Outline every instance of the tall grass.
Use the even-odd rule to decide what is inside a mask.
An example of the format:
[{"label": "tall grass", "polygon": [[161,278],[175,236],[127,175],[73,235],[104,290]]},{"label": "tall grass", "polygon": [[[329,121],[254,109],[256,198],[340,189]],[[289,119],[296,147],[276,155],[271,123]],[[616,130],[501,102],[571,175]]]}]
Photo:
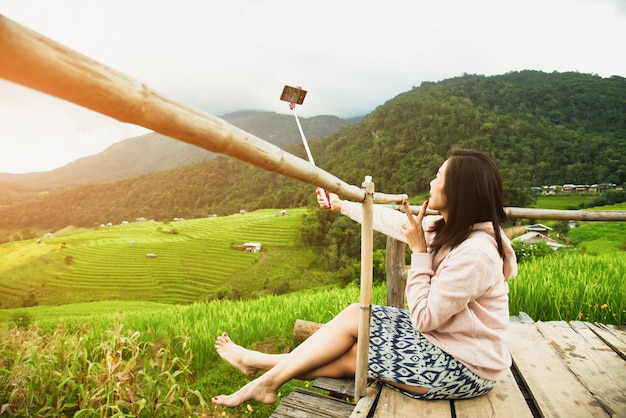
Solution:
[{"label": "tall grass", "polygon": [[[215,337],[226,331],[240,344],[270,352],[286,352],[293,348],[293,323],[299,318],[325,323],[346,306],[358,300],[359,287],[352,285],[345,288],[327,288],[243,301],[225,300],[159,309],[134,310],[124,314],[116,313],[95,315],[78,323],[67,322],[46,333],[37,324],[39,307],[21,311],[31,316],[32,324],[26,327],[13,326],[0,334],[0,413],[22,416],[193,416],[244,416],[253,411],[259,416],[268,416],[275,406],[244,405],[231,411],[213,406],[205,401],[216,394],[230,393],[247,382],[247,378],[218,357],[214,348]],[[620,252],[602,256],[594,256],[572,253],[535,260],[521,265],[519,276],[510,282],[510,308],[513,316],[523,310],[536,320],[583,320],[617,324],[626,324],[625,302],[626,253]],[[374,287],[373,303],[385,304],[386,288]],[[298,382],[292,382],[281,389],[279,397],[287,395]]]},{"label": "tall grass", "polygon": [[573,252],[567,252],[560,255],[538,259],[520,265],[518,277],[510,281],[510,308],[512,315],[522,311],[528,313],[534,320],[582,320],[612,324],[626,324],[626,252],[615,252],[597,255],[583,255]]},{"label": "tall grass", "polygon": [[[245,346],[271,339],[286,350],[293,348],[293,326],[297,318],[322,323],[327,322],[345,307],[359,300],[359,290],[357,286],[351,285],[345,288],[332,287],[298,292],[281,296],[268,296],[253,300],[243,301],[222,300],[209,303],[202,303],[186,306],[175,306],[163,312],[152,312],[147,315],[138,312],[127,315],[125,322],[130,328],[149,330],[153,338],[162,338],[171,335],[187,335],[190,339],[189,343],[194,353],[194,368],[199,371],[208,370],[218,359],[214,346],[215,337],[227,331],[235,341]],[[375,287],[373,299],[374,303],[384,304],[386,295],[384,287]]]},{"label": "tall grass", "polygon": [[[248,301],[217,301],[184,306],[174,306],[161,310],[135,311],[122,315],[115,313],[94,316],[80,324],[71,323],[61,324],[49,333],[37,326],[37,307],[29,310],[34,322],[26,327],[12,327],[3,331],[0,337],[0,415],[61,417],[66,416],[125,416],[129,417],[158,416],[243,416],[253,410],[260,416],[268,416],[274,406],[243,406],[232,411],[208,405],[205,399],[221,393],[230,393],[245,383],[247,378],[219,359],[214,348],[215,337],[226,331],[241,345],[255,347],[263,343],[265,352],[288,352],[294,345],[292,332],[295,319],[302,318],[318,322],[327,322],[346,306],[358,300],[359,289],[354,285],[341,289],[335,288],[321,289],[280,296],[270,296]],[[384,303],[385,289],[378,286],[373,293],[373,303]],[[293,389],[293,383],[281,389],[280,396],[288,394]]]},{"label": "tall grass", "polygon": [[97,336],[83,327],[72,329],[61,327],[50,334],[41,333],[35,325],[25,330],[15,329],[4,333],[0,346],[0,383],[3,389],[0,393],[0,415],[4,416],[81,417],[145,416],[191,416],[206,408],[206,403],[199,391],[191,388],[192,374],[191,368],[192,354],[186,337],[179,337],[178,348],[182,356],[174,355],[171,348],[172,342],[161,344],[140,341],[140,332],[125,329],[123,324],[117,322],[112,329]]}]

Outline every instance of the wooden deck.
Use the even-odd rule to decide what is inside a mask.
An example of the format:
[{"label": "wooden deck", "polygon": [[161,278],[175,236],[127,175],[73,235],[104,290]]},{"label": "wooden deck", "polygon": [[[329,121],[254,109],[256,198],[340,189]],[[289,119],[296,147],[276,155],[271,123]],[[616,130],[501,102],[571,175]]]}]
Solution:
[{"label": "wooden deck", "polygon": [[351,401],[354,393],[354,386],[352,380],[319,379],[314,382],[314,386],[329,392],[327,396],[299,388],[283,400],[271,417],[288,418],[298,417],[317,418],[334,417],[339,418],[428,417],[475,418],[492,417],[626,417],[626,326],[609,326],[577,321],[535,322],[523,316],[511,318],[511,352],[514,364],[502,377],[496,386],[489,394],[475,399],[455,401],[425,401],[412,399],[388,387],[372,383],[368,388],[367,396],[355,403]]}]

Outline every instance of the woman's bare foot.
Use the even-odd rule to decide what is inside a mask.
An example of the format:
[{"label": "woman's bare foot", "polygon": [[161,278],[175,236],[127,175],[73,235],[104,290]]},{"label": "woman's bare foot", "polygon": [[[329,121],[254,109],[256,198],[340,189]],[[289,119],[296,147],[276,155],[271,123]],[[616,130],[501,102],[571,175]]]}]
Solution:
[{"label": "woman's bare foot", "polygon": [[259,369],[250,365],[248,359],[252,355],[252,351],[236,344],[231,340],[227,333],[224,333],[217,337],[215,344],[216,351],[220,356],[222,358],[238,369],[247,376],[253,377],[258,373]]},{"label": "woman's bare foot", "polygon": [[230,395],[221,395],[212,398],[212,402],[216,404],[228,407],[236,407],[247,401],[253,401],[265,404],[272,404],[276,402],[277,396],[276,392],[261,381],[262,377],[252,381],[244,386],[238,391]]}]

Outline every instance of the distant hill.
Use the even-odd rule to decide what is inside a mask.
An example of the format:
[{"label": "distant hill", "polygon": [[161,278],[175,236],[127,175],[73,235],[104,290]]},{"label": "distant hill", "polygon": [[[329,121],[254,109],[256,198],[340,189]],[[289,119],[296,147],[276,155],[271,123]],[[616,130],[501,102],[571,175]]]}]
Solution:
[{"label": "distant hill", "polygon": [[[361,184],[365,175],[372,175],[378,191],[416,196],[428,192],[429,182],[452,148],[473,148],[487,153],[495,160],[502,174],[505,188],[505,204],[509,206],[528,206],[534,199],[529,187],[541,185],[612,183],[623,185],[626,179],[626,79],[616,76],[605,78],[589,74],[522,71],[496,76],[467,75],[435,83],[425,83],[386,102],[357,123],[345,126],[332,134],[309,141],[317,165],[351,184]],[[88,226],[138,217],[160,220],[178,217],[188,218],[237,213],[243,209],[296,207],[315,203],[314,187],[224,156],[218,157],[186,166],[108,183],[85,185],[37,197],[29,201],[0,208],[0,229],[37,227],[59,229],[67,225]],[[302,144],[285,146],[291,153],[306,159]]]},{"label": "distant hill", "polygon": [[157,133],[149,133],[144,135],[124,140],[113,144],[100,153],[84,157],[51,171],[20,174],[0,174],[0,181],[6,183],[12,183],[36,189],[50,189],[61,188],[72,185],[94,183],[98,183],[132,177],[151,172],[165,170],[210,158],[214,155],[204,150]]},{"label": "distant hill", "polygon": [[[14,203],[37,194],[43,190],[58,189],[73,185],[105,182],[134,177],[144,174],[172,169],[212,158],[217,154],[157,133],[149,133],[144,135],[121,141],[112,145],[100,153],[82,158],[56,169],[50,171],[21,174],[0,173],[0,205]],[[301,137],[293,115],[270,112],[242,111],[221,116],[229,123],[281,147],[301,142]],[[308,140],[331,134],[351,122],[334,116],[323,115],[307,118],[299,118],[304,132]]]}]

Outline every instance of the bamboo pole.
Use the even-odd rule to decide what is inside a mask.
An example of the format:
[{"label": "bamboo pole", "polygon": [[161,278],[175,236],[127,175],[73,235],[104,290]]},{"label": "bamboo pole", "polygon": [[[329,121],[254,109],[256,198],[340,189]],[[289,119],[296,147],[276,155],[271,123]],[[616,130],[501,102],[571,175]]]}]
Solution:
[{"label": "bamboo pole", "polygon": [[[308,162],[283,151],[279,148],[216,117],[161,96],[141,82],[70,49],[11,20],[0,14],[0,77],[68,101],[125,122],[136,124],[190,144],[215,152],[227,155],[252,164],[260,168],[278,173],[328,190],[346,199],[361,202],[365,197],[363,190],[347,183]],[[504,208],[510,218],[552,219],[594,221],[626,221],[626,211],[567,211],[521,208]],[[374,202],[400,202],[407,195],[386,195],[374,193]],[[420,207],[411,207],[412,213],[417,213]]]},{"label": "bamboo pole", "polygon": [[[365,194],[361,188],[347,183],[310,163],[282,150],[274,145],[231,125],[222,119],[161,96],[143,83],[66,47],[17,23],[0,14],[0,77],[68,101],[124,122],[133,123],[207,150],[227,155],[269,171],[275,172],[325,189],[349,200],[360,202],[364,200]],[[399,202],[407,197],[403,194],[387,194],[375,193],[375,202]]]},{"label": "bamboo pole", "polygon": [[356,186],[348,184],[327,172],[253,135],[231,125],[219,118],[161,96],[143,83],[87,57],[0,15],[0,77],[68,101],[122,121],[142,126],[160,133],[207,150],[227,155],[252,164],[258,167],[327,189],[346,199],[359,202],[364,200],[364,191]]},{"label": "bamboo pole", "polygon": [[509,218],[539,219],[560,220],[597,221],[626,221],[626,211],[622,210],[609,211],[571,210],[557,210],[533,208],[524,208],[508,207],[503,209]]},{"label": "bamboo pole", "polygon": [[[592,211],[588,210],[562,210],[531,208],[505,207],[504,210],[508,218],[529,219],[564,220],[593,221],[626,221],[626,210],[611,210],[607,211],[597,210]],[[422,206],[410,206],[411,213],[418,214]],[[403,205],[392,205],[395,210],[403,210]],[[427,215],[438,214],[436,211],[428,210]]]},{"label": "bamboo pole", "polygon": [[[593,221],[626,221],[626,211],[600,211],[578,210],[558,210],[530,208],[505,207],[505,212],[509,218],[564,220]],[[404,287],[406,279],[405,258],[404,250],[407,245],[388,237],[387,242],[387,255],[386,259],[387,273],[387,304],[390,306],[396,306],[403,307],[405,302]],[[410,206],[411,213],[418,214],[421,206]],[[392,205],[395,210],[404,210],[403,205]],[[428,210],[426,214],[439,214],[436,211]]]},{"label": "bamboo pole", "polygon": [[363,184],[366,194],[362,207],[361,258],[360,313],[358,331],[357,354],[357,359],[355,379],[355,399],[366,396],[370,321],[370,317],[372,294],[373,242],[373,199],[374,185],[370,176],[366,176]]}]

